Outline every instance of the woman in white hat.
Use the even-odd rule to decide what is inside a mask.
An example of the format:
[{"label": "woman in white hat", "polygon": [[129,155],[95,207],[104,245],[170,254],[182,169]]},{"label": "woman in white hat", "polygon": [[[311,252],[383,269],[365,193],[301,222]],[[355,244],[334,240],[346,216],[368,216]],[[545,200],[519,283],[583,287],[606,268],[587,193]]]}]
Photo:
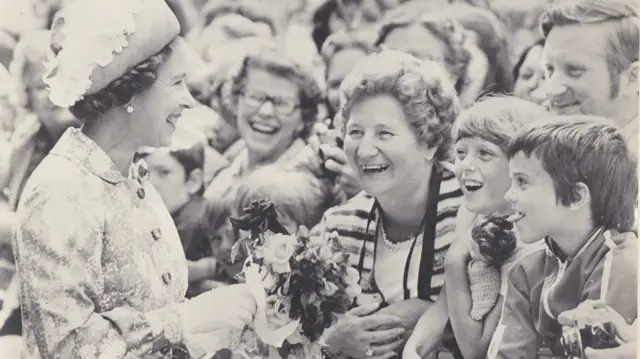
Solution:
[{"label": "woman in white hat", "polygon": [[[20,297],[23,310],[23,358],[166,358],[185,344],[193,357],[230,345],[254,315],[256,304],[244,286],[224,287],[186,301],[184,297],[187,287],[187,265],[176,228],[158,193],[148,181],[148,172],[144,163],[132,161],[138,148],[168,146],[182,111],[192,106],[193,101],[184,83],[184,51],[178,21],[163,0],[81,0],[72,2],[57,15],[52,27],[52,54],[44,80],[49,89],[51,102],[67,108],[85,123],[81,129],[69,129],[35,171],[25,187],[18,209],[18,225],[13,245],[20,279]],[[227,306],[231,297],[234,307]]]}]

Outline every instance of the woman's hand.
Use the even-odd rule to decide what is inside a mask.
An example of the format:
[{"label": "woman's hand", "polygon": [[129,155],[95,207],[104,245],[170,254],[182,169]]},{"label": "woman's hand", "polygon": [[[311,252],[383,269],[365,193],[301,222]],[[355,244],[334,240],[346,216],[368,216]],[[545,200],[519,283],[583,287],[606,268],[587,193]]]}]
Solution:
[{"label": "woman's hand", "polygon": [[[246,326],[252,324],[257,309],[257,305],[247,285],[243,284],[238,284],[217,288],[201,294],[193,298],[186,302],[180,304],[180,315],[183,322],[189,327],[189,331],[193,334],[212,332],[219,329],[221,326],[231,329],[242,329]],[[204,316],[203,313],[210,313]],[[228,304],[233,302],[233,306]]]},{"label": "woman's hand", "polygon": [[354,171],[348,163],[344,151],[337,145],[339,141],[335,130],[331,130],[323,123],[318,123],[314,128],[314,133],[309,139],[308,143],[321,160],[326,170],[336,175],[336,183],[342,187],[349,198],[362,191]]},{"label": "woman's hand", "polygon": [[405,328],[399,328],[402,324],[402,320],[396,316],[381,314],[373,314],[379,307],[378,303],[367,306],[355,308],[342,317],[330,331],[325,341],[331,353],[339,353],[339,356],[357,358],[388,359],[395,355],[394,350],[403,343],[402,337],[405,332]]}]

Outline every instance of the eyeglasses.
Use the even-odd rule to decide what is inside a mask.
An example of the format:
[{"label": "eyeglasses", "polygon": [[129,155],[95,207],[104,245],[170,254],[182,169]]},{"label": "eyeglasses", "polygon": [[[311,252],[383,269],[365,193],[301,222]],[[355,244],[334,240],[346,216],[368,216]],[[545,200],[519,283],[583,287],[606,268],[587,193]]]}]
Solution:
[{"label": "eyeglasses", "polygon": [[299,104],[296,100],[269,96],[265,94],[251,91],[245,91],[243,95],[244,101],[247,106],[251,108],[256,110],[260,108],[265,102],[269,101],[272,105],[276,113],[280,115],[289,115],[301,106]]}]

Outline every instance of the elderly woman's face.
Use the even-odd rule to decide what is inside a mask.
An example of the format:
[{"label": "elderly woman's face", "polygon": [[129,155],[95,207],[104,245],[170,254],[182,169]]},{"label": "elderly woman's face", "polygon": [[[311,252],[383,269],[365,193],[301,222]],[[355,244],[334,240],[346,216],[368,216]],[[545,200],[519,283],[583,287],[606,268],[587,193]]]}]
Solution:
[{"label": "elderly woman's face", "polygon": [[237,125],[240,135],[245,142],[251,156],[265,160],[275,161],[290,145],[300,134],[304,128],[300,107],[298,86],[286,78],[262,69],[251,67],[248,71],[244,89],[238,100],[238,112]]},{"label": "elderly woman's face", "polygon": [[184,49],[185,44],[180,41],[172,43],[172,52],[158,68],[155,82],[149,89],[135,96],[131,102],[134,109],[132,121],[129,121],[132,133],[136,134],[140,146],[155,147],[165,147],[170,145],[172,136],[176,125],[184,110],[192,107],[195,102],[186,85],[186,74],[184,69],[187,58]]},{"label": "elderly woman's face", "polygon": [[455,173],[464,195],[466,207],[472,212],[487,215],[503,211],[510,206],[503,197],[511,184],[511,180],[509,176],[509,162],[506,154],[498,145],[478,137],[459,139],[455,146],[456,157],[455,162]]},{"label": "elderly woman's face", "polygon": [[543,91],[540,87],[542,85],[544,78],[544,71],[542,67],[541,58],[543,47],[541,46],[533,46],[528,52],[522,64],[515,84],[514,93],[516,96],[533,102],[539,104],[543,102],[545,97]]},{"label": "elderly woman's face", "polygon": [[[445,59],[448,52],[446,45],[442,40],[437,37],[430,31],[418,24],[412,25],[413,26],[396,28],[389,33],[384,41],[384,45],[391,49],[401,51],[423,60],[430,60],[438,62],[446,69]],[[452,83],[455,83],[457,79],[451,74]]]},{"label": "elderly woman's face", "polygon": [[364,190],[371,195],[378,196],[412,185],[423,178],[418,178],[421,172],[416,170],[426,165],[425,158],[429,151],[418,140],[417,136],[410,127],[401,103],[395,98],[389,95],[377,95],[363,100],[353,106],[350,117],[346,125],[344,149],[348,160]]},{"label": "elderly woman's face", "polygon": [[327,93],[330,106],[335,110],[337,110],[339,106],[339,89],[342,82],[359,60],[366,56],[365,52],[357,48],[346,48],[334,54],[328,65],[327,72],[327,82],[328,88]]}]

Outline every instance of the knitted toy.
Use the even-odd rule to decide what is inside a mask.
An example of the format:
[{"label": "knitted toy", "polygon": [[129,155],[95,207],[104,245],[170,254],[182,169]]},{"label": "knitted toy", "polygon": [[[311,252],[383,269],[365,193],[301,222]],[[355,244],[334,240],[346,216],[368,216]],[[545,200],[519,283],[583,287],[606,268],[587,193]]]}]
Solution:
[{"label": "knitted toy", "polygon": [[500,267],[510,256],[516,246],[516,240],[513,230],[513,224],[504,217],[491,217],[472,229],[471,260],[468,266],[468,275],[472,299],[472,307],[470,315],[474,320],[482,320],[494,307],[498,299],[501,283]]}]

